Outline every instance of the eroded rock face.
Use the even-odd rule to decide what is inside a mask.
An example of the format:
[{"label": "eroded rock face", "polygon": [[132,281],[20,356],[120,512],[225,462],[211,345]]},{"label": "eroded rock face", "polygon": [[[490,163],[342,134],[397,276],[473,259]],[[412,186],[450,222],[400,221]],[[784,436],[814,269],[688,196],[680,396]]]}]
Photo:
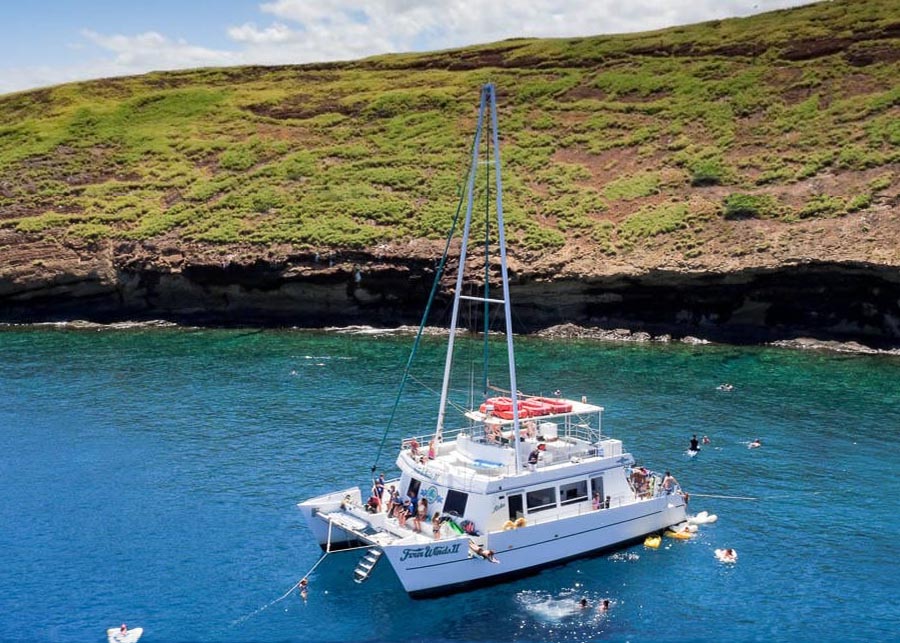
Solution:
[{"label": "eroded rock face", "polygon": [[[32,322],[80,319],[102,322],[155,319],[197,324],[319,327],[358,324],[389,326],[418,323],[432,286],[438,258],[431,246],[413,243],[403,247],[354,253],[293,252],[290,248],[231,248],[107,242],[79,246],[25,238],[8,232],[0,236],[0,249],[6,258],[0,278],[0,322]],[[620,327],[653,335],[693,336],[734,343],[774,341],[802,336],[825,340],[854,341],[878,347],[900,346],[900,269],[857,261],[819,261],[740,268],[724,272],[706,268],[635,269],[582,275],[562,269],[553,277],[537,265],[513,259],[511,292],[519,332],[533,332],[564,324],[611,329]],[[446,324],[454,282],[446,275],[440,287],[432,325]]]}]

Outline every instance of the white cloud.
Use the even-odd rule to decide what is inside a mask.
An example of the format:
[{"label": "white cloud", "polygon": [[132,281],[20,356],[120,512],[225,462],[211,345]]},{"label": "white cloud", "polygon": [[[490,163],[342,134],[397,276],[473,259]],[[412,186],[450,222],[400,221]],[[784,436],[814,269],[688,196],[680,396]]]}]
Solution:
[{"label": "white cloud", "polygon": [[496,41],[513,37],[568,37],[641,31],[726,17],[743,15],[803,4],[804,0],[590,0],[371,0],[361,3],[357,0],[275,0],[258,5],[261,13],[274,19],[268,26],[258,27],[253,21],[227,29],[233,48],[213,49],[151,31],[134,35],[102,34],[92,30],[82,30],[82,37],[102,52],[95,60],[55,67],[0,69],[0,92],[81,79],[203,66],[303,63],[353,59],[381,53],[435,50]]},{"label": "white cloud", "polygon": [[260,30],[254,23],[247,23],[241,26],[228,28],[228,34],[231,39],[237,42],[244,42],[256,45],[275,44],[289,42],[297,39],[301,35],[280,23],[274,23],[269,28]]}]

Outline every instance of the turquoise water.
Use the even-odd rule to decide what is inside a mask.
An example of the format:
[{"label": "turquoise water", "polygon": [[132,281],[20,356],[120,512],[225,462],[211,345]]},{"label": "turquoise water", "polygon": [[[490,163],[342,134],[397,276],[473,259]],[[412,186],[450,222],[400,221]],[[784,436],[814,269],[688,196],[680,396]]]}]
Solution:
[{"label": "turquoise water", "polygon": [[[691,542],[667,541],[656,551],[638,547],[557,567],[508,584],[434,600],[410,601],[385,564],[362,586],[350,580],[357,554],[332,554],[314,572],[308,601],[286,592],[321,556],[295,506],[302,499],[351,484],[366,483],[410,343],[409,339],[302,332],[170,329],[105,331],[5,328],[0,336],[0,641],[104,641],[106,628],[124,622],[145,628],[144,641],[476,641],[887,640],[900,633],[895,535],[900,485],[897,435],[900,424],[900,359],[756,348],[621,345],[523,340],[518,345],[520,388],[585,396],[606,406],[604,432],[620,438],[639,461],[659,470],[668,468],[693,495],[690,508],[719,515]],[[378,464],[391,474],[394,445],[402,434],[432,423],[440,358],[425,358],[409,392],[415,415],[401,417]],[[708,434],[713,443],[692,460],[685,453],[691,433]],[[580,597],[614,604],[607,615],[573,608]],[[713,548],[736,547],[740,562],[728,568],[715,561]],[[730,394],[715,390],[725,380],[736,385]],[[765,446],[751,451],[746,444],[758,436]],[[702,498],[702,494],[755,499]]]}]

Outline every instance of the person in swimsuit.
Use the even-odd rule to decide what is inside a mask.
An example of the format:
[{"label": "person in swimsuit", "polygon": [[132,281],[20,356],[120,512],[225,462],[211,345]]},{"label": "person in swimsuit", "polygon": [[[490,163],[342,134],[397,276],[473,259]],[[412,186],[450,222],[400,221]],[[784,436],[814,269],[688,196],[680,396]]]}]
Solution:
[{"label": "person in swimsuit", "polygon": [[440,540],[441,530],[442,525],[439,512],[434,512],[432,519],[432,528],[434,539],[435,541]]},{"label": "person in swimsuit", "polygon": [[696,452],[700,450],[698,438],[697,437],[695,433],[690,441],[690,451],[692,451]]}]

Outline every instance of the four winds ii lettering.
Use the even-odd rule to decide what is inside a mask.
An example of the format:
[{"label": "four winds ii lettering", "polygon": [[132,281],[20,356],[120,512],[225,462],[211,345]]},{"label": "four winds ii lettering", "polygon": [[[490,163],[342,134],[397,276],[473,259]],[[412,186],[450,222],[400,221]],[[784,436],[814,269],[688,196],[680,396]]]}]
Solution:
[{"label": "four winds ii lettering", "polygon": [[400,559],[400,562],[404,561],[409,558],[427,558],[446,555],[455,554],[459,552],[460,544],[456,543],[451,545],[440,545],[411,548],[405,548]]}]

